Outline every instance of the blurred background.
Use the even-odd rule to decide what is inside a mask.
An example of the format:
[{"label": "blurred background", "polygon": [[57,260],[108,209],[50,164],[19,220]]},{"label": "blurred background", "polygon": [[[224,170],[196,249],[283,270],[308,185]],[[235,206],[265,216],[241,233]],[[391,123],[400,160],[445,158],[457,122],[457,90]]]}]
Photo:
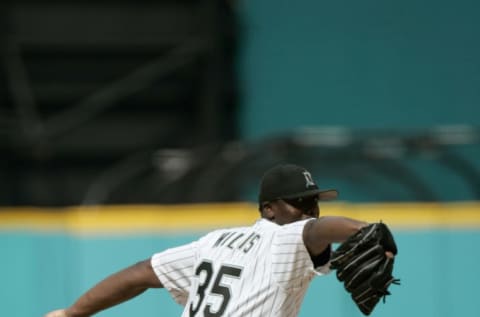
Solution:
[{"label": "blurred background", "polygon": [[[7,298],[3,314],[15,316],[38,316],[51,309],[67,305],[100,278],[155,252],[197,238],[205,227],[175,233],[143,232],[141,228],[132,234],[110,233],[80,234],[72,229],[81,215],[127,208],[132,216],[138,206],[148,205],[159,213],[193,208],[200,219],[222,204],[227,214],[232,203],[247,203],[248,212],[256,216],[255,204],[259,179],[266,169],[279,162],[293,162],[308,167],[321,187],[340,189],[340,202],[325,210],[349,211],[371,203],[381,219],[392,219],[402,251],[397,270],[405,282],[379,311],[393,317],[418,312],[420,316],[480,316],[480,305],[473,296],[480,277],[474,265],[480,257],[478,250],[480,214],[480,5],[475,1],[351,1],[324,2],[301,0],[294,3],[283,1],[220,0],[136,1],[41,1],[3,1],[0,5],[0,240],[6,258],[0,265],[4,282],[0,289],[2,298]],[[318,299],[328,295],[321,309],[332,316],[361,316],[332,276],[314,283],[301,316],[317,315]],[[159,315],[179,316],[181,309],[161,291],[98,316]],[[413,209],[420,218],[428,213],[430,223],[410,217]],[[118,221],[114,211],[112,216],[105,223]]]}]

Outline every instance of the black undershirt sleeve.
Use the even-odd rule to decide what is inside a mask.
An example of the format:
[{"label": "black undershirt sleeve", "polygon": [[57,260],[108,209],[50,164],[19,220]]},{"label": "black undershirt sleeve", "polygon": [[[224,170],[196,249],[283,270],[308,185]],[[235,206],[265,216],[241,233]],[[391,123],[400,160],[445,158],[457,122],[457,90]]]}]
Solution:
[{"label": "black undershirt sleeve", "polygon": [[314,268],[316,268],[324,265],[327,264],[330,259],[331,251],[331,245],[328,245],[323,252],[315,256],[311,256],[311,259],[314,265]]}]

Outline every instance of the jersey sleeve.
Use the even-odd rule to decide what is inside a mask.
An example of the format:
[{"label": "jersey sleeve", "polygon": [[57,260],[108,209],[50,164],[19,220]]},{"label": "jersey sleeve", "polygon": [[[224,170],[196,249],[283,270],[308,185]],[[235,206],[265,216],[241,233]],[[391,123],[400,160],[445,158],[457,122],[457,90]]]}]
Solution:
[{"label": "jersey sleeve", "polygon": [[314,263],[303,241],[303,229],[305,225],[309,220],[304,220],[283,226],[275,235],[272,242],[272,273],[273,277],[284,289],[289,290],[303,287],[304,283],[309,281],[316,275],[322,275],[328,273],[328,263],[322,263],[323,265],[318,267],[314,267]]},{"label": "jersey sleeve", "polygon": [[154,254],[151,259],[152,268],[162,284],[166,288],[177,303],[184,305],[187,303],[192,278],[194,274],[194,268],[198,245],[198,242],[193,242],[179,247],[168,249],[162,252]]}]

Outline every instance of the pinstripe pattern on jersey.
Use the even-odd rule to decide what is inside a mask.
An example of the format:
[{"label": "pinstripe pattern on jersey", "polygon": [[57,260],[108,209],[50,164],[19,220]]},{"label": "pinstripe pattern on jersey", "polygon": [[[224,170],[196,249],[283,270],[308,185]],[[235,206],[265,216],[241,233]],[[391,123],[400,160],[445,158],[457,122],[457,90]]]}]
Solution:
[{"label": "pinstripe pattern on jersey", "polygon": [[296,289],[301,287],[306,280],[311,280],[314,275],[313,265],[308,252],[303,242],[303,236],[302,234],[305,221],[301,221],[284,226],[276,232],[276,237],[275,241],[272,245],[272,273],[276,281],[287,291]]},{"label": "pinstripe pattern on jersey", "polygon": [[[152,264],[159,279],[176,300],[185,306],[183,317],[189,316],[191,302],[195,308],[200,305],[195,316],[201,317],[206,306],[217,312],[225,299],[222,295],[216,294],[212,285],[217,278],[221,267],[230,266],[242,269],[240,277],[224,275],[219,278],[221,287],[225,287],[231,295],[223,316],[236,317],[287,317],[297,316],[309,283],[316,273],[307,250],[303,243],[303,229],[306,221],[301,221],[287,225],[280,226],[262,218],[250,227],[239,227],[214,231],[204,236],[194,243],[162,252],[152,257]],[[205,286],[206,276],[195,276],[194,272],[201,262],[210,262],[213,270],[209,285]],[[205,288],[205,297],[200,301],[197,292],[199,285]]]},{"label": "pinstripe pattern on jersey", "polygon": [[152,266],[156,274],[163,285],[169,292],[176,302],[182,305],[186,304],[188,297],[192,279],[194,274],[195,252],[197,242],[193,242],[189,244],[175,248],[168,249],[160,253],[153,255],[151,260]]}]

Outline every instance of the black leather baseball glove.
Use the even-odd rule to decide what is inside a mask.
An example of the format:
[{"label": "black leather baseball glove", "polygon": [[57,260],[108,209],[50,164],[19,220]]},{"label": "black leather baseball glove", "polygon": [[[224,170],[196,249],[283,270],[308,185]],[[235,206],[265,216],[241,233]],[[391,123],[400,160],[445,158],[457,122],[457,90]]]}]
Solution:
[{"label": "black leather baseball glove", "polygon": [[351,294],[352,298],[361,311],[367,316],[371,313],[381,298],[385,299],[386,295],[391,295],[387,288],[392,284],[399,284],[399,280],[394,278],[392,274],[394,263],[394,258],[386,255],[387,250],[396,256],[397,248],[393,236],[387,226],[382,223],[373,223],[363,228],[343,242],[333,253],[331,257],[331,268],[335,270],[338,280],[344,283],[346,290]]}]

